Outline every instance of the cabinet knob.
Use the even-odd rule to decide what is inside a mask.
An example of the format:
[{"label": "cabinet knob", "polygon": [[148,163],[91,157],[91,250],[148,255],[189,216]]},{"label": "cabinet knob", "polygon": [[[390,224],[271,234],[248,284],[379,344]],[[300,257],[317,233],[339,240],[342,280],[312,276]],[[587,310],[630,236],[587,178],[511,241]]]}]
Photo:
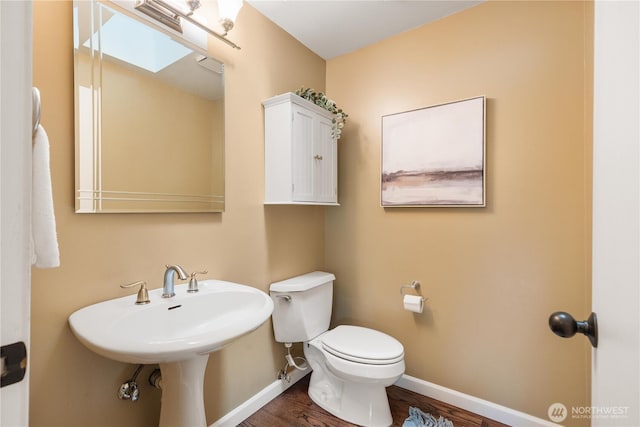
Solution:
[{"label": "cabinet knob", "polygon": [[314,159],[319,160],[323,160],[323,156],[321,155],[316,155],[315,154]]}]

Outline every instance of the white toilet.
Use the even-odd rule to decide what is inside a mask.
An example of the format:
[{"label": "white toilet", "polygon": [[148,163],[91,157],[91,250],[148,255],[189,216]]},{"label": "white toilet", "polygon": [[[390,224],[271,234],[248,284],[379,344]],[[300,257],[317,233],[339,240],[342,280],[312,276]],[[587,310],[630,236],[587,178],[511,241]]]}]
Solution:
[{"label": "white toilet", "polygon": [[403,345],[392,337],[376,330],[354,326],[339,326],[329,331],[332,305],[334,274],[317,271],[271,284],[270,295],[274,302],[273,323],[276,341],[285,343],[304,342],[304,355],[313,370],[311,377],[308,394],[315,403],[337,417],[352,423],[369,427],[388,427],[393,423],[385,388],[393,384],[405,371]]}]

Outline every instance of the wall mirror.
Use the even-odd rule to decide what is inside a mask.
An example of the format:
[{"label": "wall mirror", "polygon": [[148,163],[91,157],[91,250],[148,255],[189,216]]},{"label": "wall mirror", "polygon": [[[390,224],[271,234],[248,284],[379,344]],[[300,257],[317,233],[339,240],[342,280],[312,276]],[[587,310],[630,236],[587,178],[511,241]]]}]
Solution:
[{"label": "wall mirror", "polygon": [[74,64],[76,213],[150,212],[222,212],[224,208],[224,64],[206,55],[206,51],[168,31],[162,30],[114,2],[85,1],[74,1]]}]

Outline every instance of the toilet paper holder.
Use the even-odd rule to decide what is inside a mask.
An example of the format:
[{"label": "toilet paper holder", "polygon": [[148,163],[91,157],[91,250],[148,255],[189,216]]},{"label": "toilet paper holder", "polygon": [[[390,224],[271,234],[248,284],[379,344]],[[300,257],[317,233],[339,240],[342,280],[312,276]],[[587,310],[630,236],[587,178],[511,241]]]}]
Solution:
[{"label": "toilet paper holder", "polygon": [[[415,280],[411,282],[411,284],[406,285],[402,285],[400,288],[400,295],[404,297],[406,288],[407,289],[412,289],[417,292],[420,287],[420,282]],[[421,297],[423,302],[425,301],[425,297]]]}]

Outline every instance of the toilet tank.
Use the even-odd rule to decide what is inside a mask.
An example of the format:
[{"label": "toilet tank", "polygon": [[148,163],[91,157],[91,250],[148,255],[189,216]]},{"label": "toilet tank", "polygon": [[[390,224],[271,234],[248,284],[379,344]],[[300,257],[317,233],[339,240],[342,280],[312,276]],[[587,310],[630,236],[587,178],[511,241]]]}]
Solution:
[{"label": "toilet tank", "polygon": [[308,341],[328,330],[332,311],[332,299],[334,274],[317,271],[270,284],[270,295],[274,303],[274,309],[272,315],[275,338],[277,342],[290,343]]}]

